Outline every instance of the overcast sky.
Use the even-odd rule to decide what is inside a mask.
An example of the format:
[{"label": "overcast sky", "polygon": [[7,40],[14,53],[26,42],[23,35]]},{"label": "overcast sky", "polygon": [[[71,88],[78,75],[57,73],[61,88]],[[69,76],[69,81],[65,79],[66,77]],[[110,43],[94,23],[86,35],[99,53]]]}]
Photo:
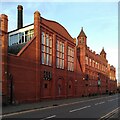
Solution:
[{"label": "overcast sky", "polygon": [[114,65],[118,72],[118,3],[116,2],[95,2],[67,2],[34,2],[36,3],[30,2],[2,2],[1,4],[2,6],[0,10],[0,13],[3,13],[8,15],[9,23],[9,31],[10,31],[17,28],[17,7],[19,3],[23,6],[24,20],[24,25],[27,25],[33,23],[33,19],[34,13],[37,9],[41,14],[41,16],[47,19],[53,20],[58,22],[64,26],[73,38],[76,37],[76,39],[78,35],[80,32],[82,26],[87,36],[87,45],[94,51],[99,54],[101,51],[104,46],[104,48],[107,54],[107,57],[109,64]]}]

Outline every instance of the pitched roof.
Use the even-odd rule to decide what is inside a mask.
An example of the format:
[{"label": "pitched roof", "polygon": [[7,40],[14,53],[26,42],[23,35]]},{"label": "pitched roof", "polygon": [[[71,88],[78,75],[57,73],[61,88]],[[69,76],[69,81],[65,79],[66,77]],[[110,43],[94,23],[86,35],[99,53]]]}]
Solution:
[{"label": "pitched roof", "polygon": [[86,37],[87,39],[87,37],[84,31],[83,32],[83,28],[82,26],[80,33],[77,38],[80,37]]},{"label": "pitched roof", "polygon": [[14,54],[17,55],[20,51],[26,44],[27,43],[22,43],[24,44],[19,44],[13,45],[8,47],[8,53]]}]

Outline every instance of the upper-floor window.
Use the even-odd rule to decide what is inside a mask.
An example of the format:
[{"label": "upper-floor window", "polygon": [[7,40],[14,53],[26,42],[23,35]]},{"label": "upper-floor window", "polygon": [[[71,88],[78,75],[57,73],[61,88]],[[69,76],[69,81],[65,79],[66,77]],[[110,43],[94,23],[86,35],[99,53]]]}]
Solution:
[{"label": "upper-floor window", "polygon": [[97,63],[98,65],[97,61],[96,64],[95,68],[97,68]]},{"label": "upper-floor window", "polygon": [[98,64],[98,70],[99,68],[99,62]]},{"label": "upper-floor window", "polygon": [[32,29],[25,31],[14,34],[9,36],[9,46],[19,44],[25,43],[29,41],[33,36],[34,34],[34,30]]},{"label": "upper-floor window", "polygon": [[42,64],[49,65],[47,66],[52,66],[52,36],[48,34],[45,34],[45,32],[42,32],[41,39],[42,39],[41,44],[42,57],[41,61],[42,59]]},{"label": "upper-floor window", "polygon": [[74,71],[74,49],[73,48],[68,46],[68,70],[70,71]]},{"label": "upper-floor window", "polygon": [[17,34],[13,34],[15,35],[10,35],[9,40],[9,46],[16,44],[18,44],[19,35]]},{"label": "upper-floor window", "polygon": [[91,57],[89,60],[89,64],[91,67]]},{"label": "upper-floor window", "polygon": [[56,64],[57,68],[65,69],[64,68],[64,43],[58,40],[57,39],[56,48]]},{"label": "upper-floor window", "polygon": [[88,66],[88,57],[86,56],[85,60],[86,58],[86,63]]},{"label": "upper-floor window", "polygon": [[35,30],[31,29],[27,31],[25,31],[25,42],[29,41],[33,36],[34,35],[34,31]]},{"label": "upper-floor window", "polygon": [[92,67],[94,67],[94,65],[95,61],[93,59],[92,63]]}]

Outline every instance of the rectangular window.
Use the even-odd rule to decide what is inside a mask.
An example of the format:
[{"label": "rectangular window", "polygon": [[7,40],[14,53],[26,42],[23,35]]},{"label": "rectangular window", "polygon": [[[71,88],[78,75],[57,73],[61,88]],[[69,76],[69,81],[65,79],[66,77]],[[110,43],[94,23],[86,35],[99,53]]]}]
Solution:
[{"label": "rectangular window", "polygon": [[45,44],[45,34],[46,33],[42,32],[42,44]]},{"label": "rectangular window", "polygon": [[58,40],[57,39],[56,48],[57,48],[56,55],[57,59],[56,57],[56,64],[57,68],[64,69],[64,43]]},{"label": "rectangular window", "polygon": [[42,54],[42,64],[44,64],[45,58],[45,54],[43,52]]},{"label": "rectangular window", "polygon": [[94,67],[94,63],[95,61],[93,59],[92,63],[92,67]]},{"label": "rectangular window", "polygon": [[86,55],[86,63],[88,66],[88,57]]},{"label": "rectangular window", "polygon": [[10,38],[9,44],[10,46],[13,45],[18,44],[19,38],[19,34],[13,34],[15,35],[11,35]]},{"label": "rectangular window", "polygon": [[47,84],[44,84],[44,88],[47,88]]},{"label": "rectangular window", "polygon": [[91,57],[89,60],[90,65],[89,63],[90,67],[91,65]]},{"label": "rectangular window", "polygon": [[52,37],[48,34],[45,35],[45,32],[42,32],[41,37],[41,42],[42,40],[41,45],[41,47],[42,51],[41,49],[42,53],[42,58],[41,61],[42,59],[42,64],[49,65],[47,66],[52,66]]},{"label": "rectangular window", "polygon": [[68,70],[70,71],[74,71],[74,49],[73,48],[68,46]]},{"label": "rectangular window", "polygon": [[34,30],[32,28],[31,30],[25,31],[25,42],[29,41],[33,36],[34,34]]}]

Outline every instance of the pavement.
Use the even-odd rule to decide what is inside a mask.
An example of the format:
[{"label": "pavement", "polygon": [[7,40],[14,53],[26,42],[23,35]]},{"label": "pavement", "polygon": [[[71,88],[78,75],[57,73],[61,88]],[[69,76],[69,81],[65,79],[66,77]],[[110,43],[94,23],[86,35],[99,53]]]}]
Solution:
[{"label": "pavement", "polygon": [[35,103],[31,103],[19,104],[7,105],[2,107],[2,114],[6,114],[11,113],[22,111],[33,109],[42,108],[50,106],[54,106],[67,103],[76,102],[77,101],[90,99],[94,98],[103,97],[107,95],[103,95],[99,96],[101,95],[97,96],[85,97],[75,98],[71,98],[63,99],[49,100],[45,100]]},{"label": "pavement", "polygon": [[[63,104],[75,102],[80,101],[91,99],[96,98],[102,97],[106,97],[110,95],[99,95],[97,96],[86,97],[74,98],[61,99],[53,100],[44,100],[40,102],[36,103],[19,104],[10,105],[4,106],[2,108],[2,113],[3,115],[12,113],[16,113],[17,112],[30,110],[34,109],[43,108],[51,106],[57,106]],[[117,118],[116,117],[118,118],[118,114],[116,114],[118,113],[114,114],[113,118]]]}]

